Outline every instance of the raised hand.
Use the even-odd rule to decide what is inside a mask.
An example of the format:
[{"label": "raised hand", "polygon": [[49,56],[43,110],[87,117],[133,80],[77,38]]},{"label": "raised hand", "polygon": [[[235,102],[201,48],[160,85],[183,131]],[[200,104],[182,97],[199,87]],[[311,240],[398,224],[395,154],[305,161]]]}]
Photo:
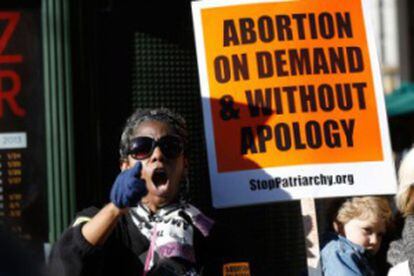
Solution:
[{"label": "raised hand", "polygon": [[141,162],[137,162],[132,168],[121,172],[117,177],[113,185],[111,190],[110,197],[111,202],[121,209],[136,206],[142,197],[146,195],[147,193],[146,185],[144,180],[140,179],[140,177],[142,166]]}]

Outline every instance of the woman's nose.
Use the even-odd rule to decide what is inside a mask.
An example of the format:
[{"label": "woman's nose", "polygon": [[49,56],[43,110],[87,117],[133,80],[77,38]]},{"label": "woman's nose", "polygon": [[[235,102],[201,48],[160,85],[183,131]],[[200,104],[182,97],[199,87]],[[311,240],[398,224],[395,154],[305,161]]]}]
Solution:
[{"label": "woman's nose", "polygon": [[165,157],[161,150],[159,146],[156,146],[153,151],[151,155],[151,161],[162,161],[166,158]]}]

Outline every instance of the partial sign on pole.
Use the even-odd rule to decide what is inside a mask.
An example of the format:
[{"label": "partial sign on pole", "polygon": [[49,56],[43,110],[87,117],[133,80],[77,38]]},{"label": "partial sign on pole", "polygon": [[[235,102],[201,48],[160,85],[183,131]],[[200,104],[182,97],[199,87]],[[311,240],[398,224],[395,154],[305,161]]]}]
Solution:
[{"label": "partial sign on pole", "polygon": [[198,63],[213,203],[215,207],[227,207],[295,199],[372,194],[390,194],[396,191],[396,183],[389,138],[382,85],[372,28],[368,18],[367,3],[363,0],[348,0],[339,5],[334,1],[319,0],[309,1],[211,1],[192,2]]}]

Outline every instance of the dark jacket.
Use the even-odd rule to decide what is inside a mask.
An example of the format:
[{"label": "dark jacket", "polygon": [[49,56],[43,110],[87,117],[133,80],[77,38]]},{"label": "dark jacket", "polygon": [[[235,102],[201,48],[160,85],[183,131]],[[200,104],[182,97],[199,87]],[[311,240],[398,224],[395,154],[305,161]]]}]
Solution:
[{"label": "dark jacket", "polygon": [[[129,213],[121,217],[115,228],[103,246],[93,246],[87,242],[81,233],[81,227],[87,222],[84,221],[71,227],[64,232],[59,240],[55,243],[51,252],[49,270],[51,275],[74,276],[86,275],[91,276],[97,275],[101,276],[112,275],[142,275],[144,268],[146,253],[150,245],[149,241],[140,231],[133,221],[131,211]],[[216,251],[214,254],[209,254],[211,241],[221,231],[216,231],[217,227],[213,227],[208,237],[204,238],[199,231],[194,230],[194,247],[196,250],[197,264],[191,264],[185,261],[177,259],[169,260],[163,264],[163,268],[155,267],[154,270],[163,271],[167,266],[167,270],[175,270],[179,271],[193,265],[199,271],[202,266],[205,271],[219,271],[221,265]],[[77,214],[75,223],[93,217],[99,210],[96,208],[89,208]],[[213,259],[206,259],[209,255]],[[163,272],[162,275],[170,275]]]}]

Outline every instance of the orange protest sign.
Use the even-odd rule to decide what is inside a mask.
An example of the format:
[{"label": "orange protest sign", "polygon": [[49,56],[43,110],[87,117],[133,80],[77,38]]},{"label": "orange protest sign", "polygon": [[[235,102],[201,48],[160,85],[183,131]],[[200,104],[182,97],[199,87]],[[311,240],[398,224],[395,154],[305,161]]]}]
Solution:
[{"label": "orange protest sign", "polygon": [[[207,9],[201,12],[204,29],[204,37],[215,140],[218,170],[222,172],[296,164],[382,160],[381,143],[373,81],[365,32],[361,5],[355,5],[353,1],[345,1],[338,10],[337,2],[320,0],[233,6]],[[238,113],[237,117],[231,117],[232,110]]]},{"label": "orange protest sign", "polygon": [[[193,11],[207,141],[208,145],[211,178],[225,186],[231,178],[229,172],[247,185],[241,189],[247,198],[250,191],[261,190],[246,177],[264,173],[264,169],[280,174],[287,171],[276,169],[291,166],[318,166],[318,172],[323,172],[324,165],[365,163],[374,162],[390,165],[391,158],[385,112],[379,72],[374,45],[369,33],[363,0],[353,0],[338,4],[327,0],[263,2],[241,0],[230,3],[222,3],[215,1],[193,3]],[[228,197],[224,193],[239,191],[237,187],[213,187],[213,192],[224,201]],[[276,175],[270,173],[263,181],[267,181]],[[367,171],[359,175],[363,178],[368,177]],[[393,177],[391,168],[387,173],[387,177]],[[254,182],[262,183],[261,178]]]}]

